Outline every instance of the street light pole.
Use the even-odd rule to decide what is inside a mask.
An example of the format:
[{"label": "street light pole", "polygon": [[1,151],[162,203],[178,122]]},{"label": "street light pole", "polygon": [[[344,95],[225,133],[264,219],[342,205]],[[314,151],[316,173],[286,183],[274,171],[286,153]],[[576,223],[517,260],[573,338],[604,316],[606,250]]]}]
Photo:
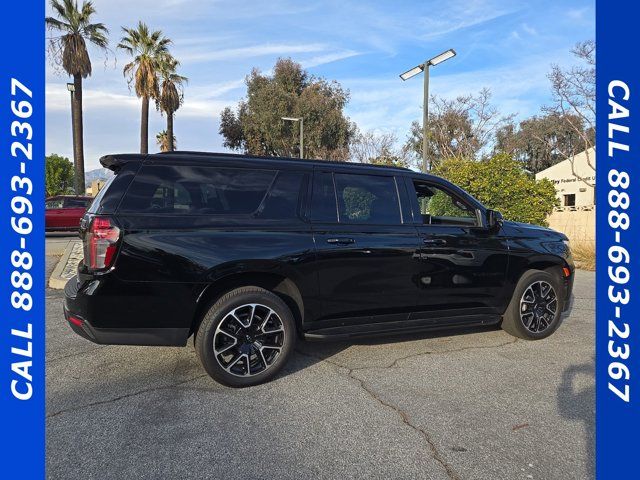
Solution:
[{"label": "street light pole", "polygon": [[423,65],[424,73],[424,80],[423,103],[423,133],[422,150],[423,170],[425,173],[429,170],[428,155],[428,111],[429,89],[429,63],[427,62]]},{"label": "street light pole", "polygon": [[422,151],[423,169],[425,173],[428,171],[431,166],[428,159],[428,113],[429,87],[429,67],[434,66],[456,55],[455,50],[449,49],[417,66],[401,74],[400,78],[405,81],[424,71],[423,108],[423,119],[422,126],[423,132]]},{"label": "street light pole", "polygon": [[281,117],[282,120],[286,121],[299,122],[300,126],[299,131],[299,141],[300,159],[304,158],[304,117]]}]

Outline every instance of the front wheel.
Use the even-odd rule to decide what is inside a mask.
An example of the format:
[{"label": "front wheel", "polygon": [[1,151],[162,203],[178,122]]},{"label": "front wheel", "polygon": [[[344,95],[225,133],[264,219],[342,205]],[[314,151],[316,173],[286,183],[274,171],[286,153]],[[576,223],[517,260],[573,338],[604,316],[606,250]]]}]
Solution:
[{"label": "front wheel", "polygon": [[220,298],[207,312],[196,334],[195,345],[196,352],[207,373],[218,382],[231,387],[245,387],[259,384],[272,379],[285,364],[294,347],[295,335],[295,324],[291,311],[279,297],[264,289],[257,287],[243,287],[231,291]]},{"label": "front wheel", "polygon": [[534,340],[545,338],[552,334],[560,324],[563,305],[559,280],[548,271],[531,270],[524,273],[517,285],[510,303],[505,312],[502,323],[502,328],[512,335],[523,339]]}]

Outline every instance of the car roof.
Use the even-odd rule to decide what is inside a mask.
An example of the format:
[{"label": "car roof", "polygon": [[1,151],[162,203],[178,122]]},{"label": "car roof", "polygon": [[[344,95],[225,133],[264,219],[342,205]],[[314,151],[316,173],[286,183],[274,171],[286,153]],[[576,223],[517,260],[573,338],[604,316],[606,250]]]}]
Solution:
[{"label": "car roof", "polygon": [[229,153],[192,151],[176,151],[153,154],[116,154],[103,156],[99,161],[104,167],[116,171],[123,165],[130,162],[156,162],[164,164],[178,164],[182,162],[213,163],[232,163],[240,161],[256,166],[262,165],[272,167],[279,166],[304,167],[333,168],[376,171],[391,171],[406,174],[414,174],[430,176],[401,167],[350,162],[313,159],[304,159],[285,157],[271,157]]}]

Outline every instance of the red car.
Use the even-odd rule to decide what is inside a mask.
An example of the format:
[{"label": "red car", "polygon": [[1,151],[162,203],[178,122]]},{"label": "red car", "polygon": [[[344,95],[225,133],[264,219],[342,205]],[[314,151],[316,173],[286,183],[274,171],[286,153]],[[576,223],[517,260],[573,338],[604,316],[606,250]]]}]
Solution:
[{"label": "red car", "polygon": [[46,231],[61,230],[77,230],[81,219],[87,209],[93,200],[93,197],[81,196],[76,196],[60,195],[47,198],[45,205],[45,227]]}]

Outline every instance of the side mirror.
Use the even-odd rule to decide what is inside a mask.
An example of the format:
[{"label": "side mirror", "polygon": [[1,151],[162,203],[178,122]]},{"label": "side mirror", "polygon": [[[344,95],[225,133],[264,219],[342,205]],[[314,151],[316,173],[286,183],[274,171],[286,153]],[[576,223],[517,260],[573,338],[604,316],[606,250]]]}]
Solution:
[{"label": "side mirror", "polygon": [[486,209],[486,225],[490,230],[494,230],[498,228],[502,225],[503,218],[502,214],[498,211],[490,209]]}]

